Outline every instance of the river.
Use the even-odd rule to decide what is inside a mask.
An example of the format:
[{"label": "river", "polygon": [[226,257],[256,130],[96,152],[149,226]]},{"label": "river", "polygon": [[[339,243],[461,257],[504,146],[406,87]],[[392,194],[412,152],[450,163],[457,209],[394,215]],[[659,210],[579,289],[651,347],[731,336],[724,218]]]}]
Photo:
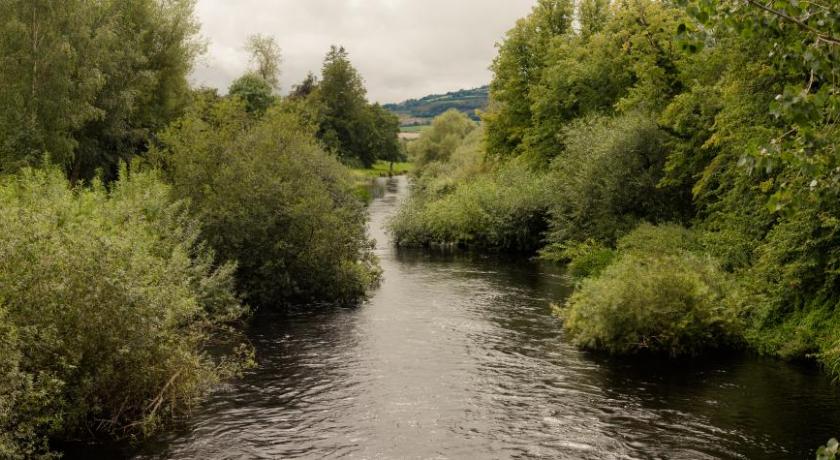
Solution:
[{"label": "river", "polygon": [[183,426],[158,436],[131,453],[135,459],[273,459],[304,458],[437,459],[548,458],[591,459],[658,458],[811,458],[814,448],[840,433],[840,391],[816,369],[755,357],[725,356],[682,362],[616,359],[579,351],[565,341],[559,322],[551,316],[549,302],[562,300],[571,291],[568,281],[557,268],[515,259],[398,250],[390,245],[383,226],[408,191],[405,178],[388,179],[385,194],[371,203],[371,231],[384,272],[383,285],[360,308],[304,309],[278,318],[259,314],[248,332],[257,352],[258,367],[209,396]]}]

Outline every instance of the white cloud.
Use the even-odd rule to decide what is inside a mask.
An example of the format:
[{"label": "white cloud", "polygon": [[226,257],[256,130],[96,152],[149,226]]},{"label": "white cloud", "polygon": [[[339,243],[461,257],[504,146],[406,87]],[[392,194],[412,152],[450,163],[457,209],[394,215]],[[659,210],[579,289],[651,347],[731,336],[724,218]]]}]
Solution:
[{"label": "white cloud", "polygon": [[215,87],[225,90],[233,79],[245,72],[248,66],[248,56],[243,46],[248,35],[259,33],[274,36],[282,48],[284,57],[282,83],[285,89],[304,78],[308,71],[319,73],[323,58],[332,43],[343,45],[349,52],[352,61],[365,79],[370,99],[379,102],[394,102],[435,93],[488,84],[491,74],[488,68],[496,53],[495,45],[514,24],[517,19],[526,15],[534,4],[533,0],[198,0],[196,12],[209,48],[196,67],[191,80],[196,84]]}]

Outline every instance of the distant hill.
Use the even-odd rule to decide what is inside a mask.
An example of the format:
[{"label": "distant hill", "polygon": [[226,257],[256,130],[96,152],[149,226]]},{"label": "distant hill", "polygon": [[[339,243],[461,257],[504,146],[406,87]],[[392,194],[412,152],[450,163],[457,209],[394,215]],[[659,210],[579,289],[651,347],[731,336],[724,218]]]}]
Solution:
[{"label": "distant hill", "polygon": [[488,85],[479,88],[450,92],[440,95],[431,95],[418,99],[412,99],[396,104],[384,104],[385,108],[399,115],[404,125],[425,124],[431,119],[453,108],[461,111],[478,121],[476,109],[485,109],[488,103],[489,93]]}]

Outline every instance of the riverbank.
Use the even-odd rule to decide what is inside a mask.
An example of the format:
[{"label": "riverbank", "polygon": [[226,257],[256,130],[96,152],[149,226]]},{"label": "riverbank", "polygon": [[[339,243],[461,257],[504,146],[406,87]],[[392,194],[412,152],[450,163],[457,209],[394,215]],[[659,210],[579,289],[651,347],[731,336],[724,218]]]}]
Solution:
[{"label": "riverbank", "polygon": [[[661,354],[688,361],[714,349],[747,350],[788,360],[814,360],[832,377],[840,380],[840,237],[840,202],[835,149],[840,137],[835,108],[840,104],[837,61],[826,47],[801,45],[819,43],[814,30],[785,27],[776,11],[749,6],[735,11],[725,1],[666,3],[645,0],[608,6],[593,3],[541,2],[509,31],[492,66],[491,102],[478,125],[453,112],[440,116],[408,147],[418,165],[415,193],[391,225],[399,245],[407,246],[451,245],[534,255],[573,267],[580,290],[570,299],[558,299],[557,312],[578,346],[622,355]],[[799,12],[811,20],[828,11],[810,5]],[[590,24],[575,28],[570,18],[583,15]],[[733,18],[749,26],[732,28]]]},{"label": "riverbank", "polygon": [[813,368],[735,354],[687,362],[652,359],[619,359],[579,350],[567,341],[558,320],[551,314],[550,302],[567,297],[574,286],[556,265],[515,257],[395,248],[384,226],[407,195],[407,179],[378,179],[386,193],[369,204],[369,235],[377,241],[374,249],[383,269],[383,283],[367,302],[354,309],[335,306],[258,314],[246,332],[256,351],[257,367],[211,394],[184,424],[123,455],[138,460],[212,458],[313,458],[348,455],[363,458],[508,458],[517,456],[579,459],[611,457],[714,458],[807,458],[840,425],[840,394],[826,377]]}]

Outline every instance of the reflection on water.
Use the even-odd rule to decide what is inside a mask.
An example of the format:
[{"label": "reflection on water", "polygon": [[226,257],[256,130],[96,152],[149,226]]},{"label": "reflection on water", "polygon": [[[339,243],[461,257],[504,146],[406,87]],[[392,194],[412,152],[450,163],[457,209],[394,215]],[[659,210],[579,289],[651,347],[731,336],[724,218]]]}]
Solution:
[{"label": "reflection on water", "polygon": [[259,368],[210,396],[184,428],[166,434],[141,447],[136,459],[221,459],[345,457],[368,458],[807,458],[814,447],[840,432],[840,402],[837,389],[817,372],[773,361],[739,357],[725,357],[685,363],[611,359],[578,351],[564,341],[559,323],[550,314],[549,303],[568,295],[569,286],[558,270],[527,261],[471,255],[437,254],[392,249],[381,227],[405,194],[405,179],[388,180],[386,194],[371,205],[371,229],[386,276],[382,286],[368,302],[356,309],[326,309],[295,312],[283,317],[258,317],[249,333],[258,353]]}]

